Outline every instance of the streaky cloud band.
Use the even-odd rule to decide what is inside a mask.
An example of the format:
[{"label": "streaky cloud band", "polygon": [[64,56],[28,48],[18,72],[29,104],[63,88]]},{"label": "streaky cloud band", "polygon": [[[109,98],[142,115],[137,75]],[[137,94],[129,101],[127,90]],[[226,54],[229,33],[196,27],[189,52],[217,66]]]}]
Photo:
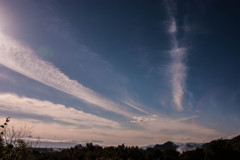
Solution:
[{"label": "streaky cloud band", "polygon": [[184,110],[183,104],[182,103],[184,96],[185,86],[185,82],[187,75],[187,67],[184,61],[186,57],[186,48],[182,47],[179,46],[179,41],[177,37],[177,30],[178,32],[177,22],[174,14],[176,2],[173,0],[165,0],[165,3],[170,24],[169,23],[168,30],[169,35],[171,38],[171,44],[172,46],[170,52],[169,50],[169,54],[171,58],[171,62],[169,66],[168,67],[168,73],[170,74],[171,78],[170,82],[172,90],[172,100],[176,107],[176,110],[180,111]]},{"label": "streaky cloud band", "polygon": [[[0,93],[0,110],[3,111],[8,111],[9,110],[14,113],[20,116],[21,118],[21,114],[26,115],[35,115],[36,119],[42,121],[45,119],[41,119],[41,116],[45,117],[49,117],[51,118],[50,123],[68,123],[74,126],[84,126],[92,128],[102,128],[106,127],[115,128],[119,128],[119,124],[117,122],[100,117],[87,113],[84,112],[80,110],[60,104],[56,104],[50,101],[45,101],[33,98],[25,97],[21,97],[15,94],[9,93]],[[25,115],[24,118],[28,118]],[[40,116],[40,118],[36,117]]]},{"label": "streaky cloud band", "polygon": [[135,115],[123,109],[124,107],[117,103],[102,96],[90,89],[84,86],[75,80],[73,80],[68,77],[52,64],[39,58],[34,52],[34,51],[29,48],[24,46],[1,33],[0,34],[0,64],[27,77],[35,80],[46,85],[54,88],[58,90],[74,96],[80,99],[86,103],[89,103],[99,107],[104,110],[110,111],[126,117],[132,118]]}]

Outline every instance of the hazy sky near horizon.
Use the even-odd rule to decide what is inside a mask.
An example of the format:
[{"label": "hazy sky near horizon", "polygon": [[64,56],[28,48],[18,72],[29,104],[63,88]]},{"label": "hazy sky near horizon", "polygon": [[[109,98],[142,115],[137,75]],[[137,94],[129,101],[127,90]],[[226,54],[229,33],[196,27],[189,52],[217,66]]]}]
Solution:
[{"label": "hazy sky near horizon", "polygon": [[151,1],[143,0],[53,0],[0,0],[0,112],[1,120],[8,116],[12,117],[11,123],[17,126],[25,125],[34,126],[32,140],[40,136],[44,141],[78,143],[91,142],[106,145],[115,145],[124,143],[128,145],[142,145],[158,143],[162,143],[168,140],[178,142],[203,142],[222,137],[230,137],[240,134],[240,71],[240,50],[239,46],[240,38],[240,3],[236,1],[202,0],[155,0]]}]

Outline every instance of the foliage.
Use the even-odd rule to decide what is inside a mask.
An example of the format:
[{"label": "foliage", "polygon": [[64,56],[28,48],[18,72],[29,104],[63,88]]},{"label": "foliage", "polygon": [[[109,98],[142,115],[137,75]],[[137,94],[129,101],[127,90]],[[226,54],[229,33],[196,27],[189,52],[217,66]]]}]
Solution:
[{"label": "foliage", "polygon": [[217,160],[235,160],[240,159],[240,135],[230,140],[221,140],[223,139],[213,141],[207,144],[202,148],[197,148],[196,150],[184,152],[181,154],[174,149],[170,148],[165,148],[167,149],[162,150],[155,148],[147,148],[146,150],[136,147],[128,147],[123,144],[116,147],[101,147],[97,145],[94,145],[91,143],[86,144],[86,146],[78,145],[72,148],[63,150],[58,152],[52,152],[39,154],[38,157],[39,160],[99,160]]},{"label": "foliage", "polygon": [[211,142],[204,145],[203,148],[192,151],[185,152],[181,155],[180,160],[222,160],[235,160],[240,159],[240,136],[239,136],[229,140],[222,140],[224,139],[215,140]]},{"label": "foliage", "polygon": [[24,142],[22,138],[26,137],[26,136],[31,134],[30,129],[27,129],[27,127],[22,128],[19,130],[15,130],[15,128],[13,126],[10,130],[7,126],[10,121],[10,117],[7,117],[3,125],[0,125],[1,129],[0,144],[0,160],[33,160],[35,159],[33,154],[32,149],[30,145],[27,144],[29,143]]},{"label": "foliage", "polygon": [[228,140],[219,139],[206,144],[201,148],[197,148],[196,150],[184,152],[181,154],[175,150],[176,148],[173,143],[168,142],[163,145],[159,145],[152,148],[143,149],[136,146],[132,146],[130,147],[123,144],[116,147],[111,146],[107,147],[102,147],[98,145],[94,145],[91,143],[87,143],[86,146],[78,145],[74,147],[57,151],[52,150],[54,149],[48,149],[46,153],[37,148],[33,148],[30,144],[23,141],[24,136],[30,134],[30,130],[22,129],[18,130],[12,129],[7,131],[7,126],[11,119],[8,117],[1,127],[0,146],[0,160],[217,160],[235,160],[240,159],[240,136],[236,137],[232,139]]}]

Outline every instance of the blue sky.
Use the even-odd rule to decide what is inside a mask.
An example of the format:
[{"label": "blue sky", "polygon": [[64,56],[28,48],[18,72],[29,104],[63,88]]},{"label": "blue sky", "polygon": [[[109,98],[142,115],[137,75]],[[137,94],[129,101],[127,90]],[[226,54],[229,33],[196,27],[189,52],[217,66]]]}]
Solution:
[{"label": "blue sky", "polygon": [[27,0],[0,0],[0,115],[3,119],[8,116],[12,117],[12,125],[19,126],[23,125],[34,126],[33,139],[40,136],[44,141],[53,142],[76,143],[93,142],[105,145],[115,145],[124,143],[128,145],[142,145],[158,143],[162,143],[169,140],[177,142],[204,142],[221,137],[231,137],[239,134],[240,118],[239,98],[240,94],[240,80],[239,29],[240,25],[239,16],[239,3],[235,1],[199,0],[185,0],[180,2],[176,0],[132,1],[114,1],[106,0],[100,1],[74,0],[70,1],[58,0],[45,0],[41,1]]}]

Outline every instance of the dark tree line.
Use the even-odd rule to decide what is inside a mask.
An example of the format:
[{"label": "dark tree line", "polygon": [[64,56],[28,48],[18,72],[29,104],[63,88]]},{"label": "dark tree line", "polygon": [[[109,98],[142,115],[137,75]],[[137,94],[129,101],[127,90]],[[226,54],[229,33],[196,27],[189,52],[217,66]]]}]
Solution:
[{"label": "dark tree line", "polygon": [[[47,159],[51,160],[55,159],[56,160],[67,160],[65,159],[74,160],[161,160],[165,157],[163,157],[163,152],[157,149],[151,148],[144,150],[138,147],[128,147],[124,145],[120,145],[116,147],[103,147],[96,145],[91,144],[93,143],[89,143],[85,145],[87,146],[78,145],[74,147],[69,149],[65,149],[60,152],[53,152],[49,153],[41,154],[38,155],[40,160],[44,160]],[[178,154],[178,152],[174,151],[175,152]]]},{"label": "dark tree line", "polygon": [[240,136],[239,136],[230,140],[216,140],[206,144],[201,148],[197,148],[196,150],[184,152],[181,154],[174,149],[165,149],[161,150],[156,148],[150,148],[144,149],[137,147],[129,147],[124,145],[120,145],[116,147],[103,147],[89,143],[84,146],[80,145],[67,149],[62,149],[61,151],[57,151],[41,152],[38,148],[33,148],[25,143],[24,141],[18,139],[18,145],[14,147],[13,145],[3,143],[1,138],[0,145],[0,160],[236,160],[240,159]]},{"label": "dark tree line", "polygon": [[29,160],[240,160],[240,135],[230,140],[219,139],[206,144],[201,148],[197,148],[196,150],[184,152],[181,154],[174,149],[166,149],[150,148],[144,149],[137,147],[130,147],[123,144],[116,147],[103,147],[89,143],[85,146],[79,145],[68,149],[64,149],[60,151],[44,152],[39,152],[36,148],[32,148],[23,144],[25,143],[23,141],[22,146],[12,148],[13,153],[10,159]]},{"label": "dark tree line", "polygon": [[9,144],[7,145],[0,141],[0,159],[3,160],[236,160],[240,159],[240,136],[239,136],[230,140],[216,140],[204,145],[202,148],[197,148],[196,150],[184,152],[181,154],[174,149],[167,149],[161,150],[156,148],[152,148],[142,149],[138,147],[131,147],[123,145],[120,145],[116,147],[103,147],[89,143],[85,146],[79,145],[68,149],[64,149],[60,151],[42,152],[35,148],[33,148],[21,140],[17,141],[18,145],[15,147]]},{"label": "dark tree line", "polygon": [[103,147],[90,143],[85,146],[79,145],[69,149],[64,149],[58,152],[54,152],[39,154],[41,153],[34,153],[38,158],[36,159],[43,160],[47,159],[50,160],[240,160],[240,135],[230,140],[222,140],[224,139],[215,140],[211,142],[206,144],[201,148],[197,148],[196,150],[184,152],[181,154],[174,149],[170,149],[168,148],[164,149],[152,148],[142,149],[138,147],[129,147],[124,145],[120,145],[116,147]]},{"label": "dark tree line", "polygon": [[65,149],[61,151],[41,154],[40,153],[36,154],[39,160],[49,159],[50,160],[240,160],[240,135],[230,140],[222,140],[224,139],[215,140],[209,143],[207,143],[201,148],[197,148],[196,150],[184,152],[181,154],[174,149],[170,149],[166,148],[161,150],[157,148],[152,148],[142,149],[138,147],[129,147],[124,145],[120,145],[116,147],[103,147],[90,143],[85,146],[79,145],[69,149]]},{"label": "dark tree line", "polygon": [[103,147],[89,143],[84,146],[80,145],[67,149],[63,149],[59,151],[50,150],[50,149],[46,152],[42,152],[40,149],[31,147],[28,143],[24,142],[22,139],[17,137],[15,141],[9,141],[4,139],[5,129],[7,125],[11,118],[7,118],[5,123],[0,126],[2,130],[0,138],[0,160],[240,160],[240,136],[234,138],[229,140],[219,139],[203,145],[202,148],[197,148],[196,150],[180,153],[176,151],[176,147],[170,142],[168,142],[164,145],[159,145],[152,148],[143,149],[138,147],[130,147],[123,144],[116,147],[111,146],[109,147]]},{"label": "dark tree line", "polygon": [[215,140],[209,143],[206,143],[203,147],[192,151],[184,152],[180,157],[181,160],[189,160],[193,159],[198,160],[239,160],[240,158],[240,136],[238,136],[234,138],[229,140],[219,139],[220,140]]}]

